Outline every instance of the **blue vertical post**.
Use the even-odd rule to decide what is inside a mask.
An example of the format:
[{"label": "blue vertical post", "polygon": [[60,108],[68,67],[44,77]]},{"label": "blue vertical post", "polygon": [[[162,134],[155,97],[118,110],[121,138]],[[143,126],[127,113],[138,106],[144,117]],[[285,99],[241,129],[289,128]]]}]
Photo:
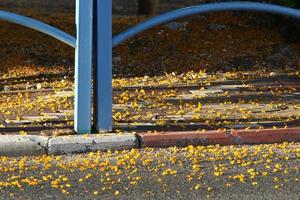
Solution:
[{"label": "blue vertical post", "polygon": [[94,103],[94,119],[96,131],[103,132],[112,130],[112,0],[96,0],[97,4],[97,13],[96,28],[95,32],[96,36],[96,66],[94,79],[95,85],[94,96],[95,94]]},{"label": "blue vertical post", "polygon": [[76,0],[76,16],[77,38],[76,52],[75,71],[75,89],[74,122],[75,120],[74,127],[76,132],[80,134],[85,133],[91,133],[91,101],[92,67],[92,56],[93,50],[92,46],[93,40],[92,41],[93,23],[93,0]]}]

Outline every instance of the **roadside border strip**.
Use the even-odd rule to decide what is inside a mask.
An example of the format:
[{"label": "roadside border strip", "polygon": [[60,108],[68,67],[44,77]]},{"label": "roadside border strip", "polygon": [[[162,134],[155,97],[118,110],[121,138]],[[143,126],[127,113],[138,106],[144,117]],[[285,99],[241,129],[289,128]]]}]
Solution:
[{"label": "roadside border strip", "polygon": [[300,142],[300,127],[298,128],[293,128],[250,130],[232,130],[228,131],[216,130],[212,130],[203,132],[199,131],[171,132],[148,133],[128,134],[110,134],[88,135],[58,136],[58,137],[37,136],[3,135],[0,136],[0,156],[26,156],[49,155],[74,154],[91,152],[96,151],[119,150],[131,149],[152,148],[184,147],[191,145],[197,146],[218,145],[224,146],[227,145],[247,145],[270,144],[288,142]]}]

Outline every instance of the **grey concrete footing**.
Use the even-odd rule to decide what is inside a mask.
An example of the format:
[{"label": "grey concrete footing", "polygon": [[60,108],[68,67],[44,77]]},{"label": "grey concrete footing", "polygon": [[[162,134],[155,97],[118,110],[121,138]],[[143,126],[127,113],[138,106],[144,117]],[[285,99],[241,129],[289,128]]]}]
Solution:
[{"label": "grey concrete footing", "polygon": [[47,149],[49,137],[39,136],[31,136],[11,135],[2,135],[4,136],[0,136],[0,155],[3,156],[30,156],[43,155],[47,153]]},{"label": "grey concrete footing", "polygon": [[137,148],[139,147],[139,143],[137,137],[132,134],[107,134],[103,135],[83,135],[61,136],[56,137],[38,136],[5,135],[0,136],[0,156],[29,156],[50,155],[73,154],[80,153],[84,153],[94,151],[121,150]]},{"label": "grey concrete footing", "polygon": [[107,135],[73,136],[66,136],[50,138],[49,143],[48,150],[48,154],[51,155],[67,154],[76,153],[84,153],[93,151],[118,150],[130,149],[134,148],[138,148],[138,141],[135,135],[131,134],[121,134],[123,135],[109,134],[111,135]]},{"label": "grey concrete footing", "polygon": [[171,147],[175,146],[180,147],[191,145],[212,145],[216,144],[225,145],[240,145],[263,144],[270,144],[286,142],[300,142],[300,127],[295,127],[293,128],[263,129],[242,130],[224,131],[214,130],[203,132],[196,131],[176,132],[163,132],[155,134],[149,133],[127,134],[110,134],[88,135],[56,136],[58,137],[37,136],[5,135],[0,135],[0,156],[24,156],[47,155],[52,155],[71,154],[92,152],[99,151],[116,150],[137,149],[151,147],[149,148]]}]

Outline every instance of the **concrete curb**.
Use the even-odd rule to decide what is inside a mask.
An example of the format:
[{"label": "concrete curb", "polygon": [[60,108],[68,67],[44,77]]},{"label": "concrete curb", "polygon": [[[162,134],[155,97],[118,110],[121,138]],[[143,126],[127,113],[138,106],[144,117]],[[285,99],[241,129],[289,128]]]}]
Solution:
[{"label": "concrete curb", "polygon": [[284,142],[299,142],[300,140],[300,128],[290,128],[286,129],[282,128],[283,129],[272,129],[252,130],[236,130],[232,131],[232,135],[234,139],[234,144],[268,144]]},{"label": "concrete curb", "polygon": [[192,145],[213,145],[217,144],[224,145],[240,145],[263,144],[269,144],[287,142],[300,142],[300,126],[299,128],[265,129],[260,130],[256,129],[250,130],[244,130],[222,131],[207,131],[203,132],[199,131],[177,132],[163,132],[156,134],[143,133],[138,135],[140,142],[141,148],[151,147],[155,148],[176,146],[181,147]]},{"label": "concrete curb", "polygon": [[240,145],[263,144],[267,144],[287,142],[300,142],[300,126],[299,128],[248,130],[219,131],[215,130],[202,132],[200,131],[174,132],[146,133],[140,133],[135,135],[131,134],[116,134],[94,135],[59,136],[57,137],[35,136],[5,135],[0,136],[0,156],[25,156],[48,155],[73,154],[78,153],[85,153],[93,151],[119,150],[145,148],[149,147],[160,148],[164,148],[176,146],[179,147],[184,147],[190,145],[214,145],[218,144],[223,145]]},{"label": "concrete curb", "polygon": [[230,145],[231,141],[230,136],[225,132],[227,131],[207,131],[203,132],[191,131],[187,131],[185,132],[163,132],[152,134],[154,133],[146,133],[138,134],[138,137],[142,148],[150,147],[161,148],[171,147],[173,146],[182,147],[190,145],[212,145],[216,144],[225,145]]},{"label": "concrete curb", "polygon": [[52,137],[27,135],[29,136],[13,135],[0,135],[0,156],[30,156],[51,155],[74,154],[81,153],[85,153],[95,151],[120,150],[139,148],[139,142],[136,136],[132,134],[107,134],[103,135],[86,135],[64,136]]},{"label": "concrete curb", "polygon": [[27,136],[13,135],[15,136],[7,135],[3,135],[1,136],[0,137],[0,155],[3,156],[30,156],[43,155],[47,153],[47,149],[49,137],[39,136]]},{"label": "concrete curb", "polygon": [[94,151],[104,151],[109,149],[112,150],[122,150],[127,149],[138,148],[138,141],[135,135],[131,134],[123,134],[121,135],[111,134],[106,136],[101,135],[79,136],[70,136],[54,137],[49,140],[48,151],[48,155],[70,154],[75,153],[84,153]]}]

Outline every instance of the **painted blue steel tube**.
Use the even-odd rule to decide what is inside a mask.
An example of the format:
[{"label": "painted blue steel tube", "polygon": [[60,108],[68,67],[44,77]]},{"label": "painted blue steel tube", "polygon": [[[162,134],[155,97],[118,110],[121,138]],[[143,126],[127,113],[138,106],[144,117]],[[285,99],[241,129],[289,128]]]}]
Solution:
[{"label": "painted blue steel tube", "polygon": [[74,118],[74,125],[75,131],[79,134],[87,133],[91,133],[91,103],[92,73],[93,35],[93,0],[76,0],[76,17],[77,39],[76,51],[75,62],[75,85]]},{"label": "painted blue steel tube", "polygon": [[113,48],[129,38],[158,25],[166,23],[179,18],[190,16],[197,14],[201,14],[215,12],[219,11],[240,10],[254,11],[271,13],[284,15],[292,17],[300,20],[300,10],[295,9],[281,6],[263,3],[249,2],[226,2],[222,3],[212,3],[199,5],[185,8],[169,12],[156,17],[154,17],[147,21],[139,24],[121,33],[113,38]]},{"label": "painted blue steel tube", "polygon": [[34,19],[16,14],[4,11],[0,11],[0,20],[4,20],[13,23],[27,27],[38,31],[44,33],[57,39],[75,48],[76,46],[76,38],[60,30],[49,25]]},{"label": "painted blue steel tube", "polygon": [[112,131],[112,0],[96,0],[97,4],[97,10],[96,31],[96,66],[94,79],[95,85],[94,93],[95,97],[94,110],[95,115],[94,116],[95,128],[97,132]]}]

